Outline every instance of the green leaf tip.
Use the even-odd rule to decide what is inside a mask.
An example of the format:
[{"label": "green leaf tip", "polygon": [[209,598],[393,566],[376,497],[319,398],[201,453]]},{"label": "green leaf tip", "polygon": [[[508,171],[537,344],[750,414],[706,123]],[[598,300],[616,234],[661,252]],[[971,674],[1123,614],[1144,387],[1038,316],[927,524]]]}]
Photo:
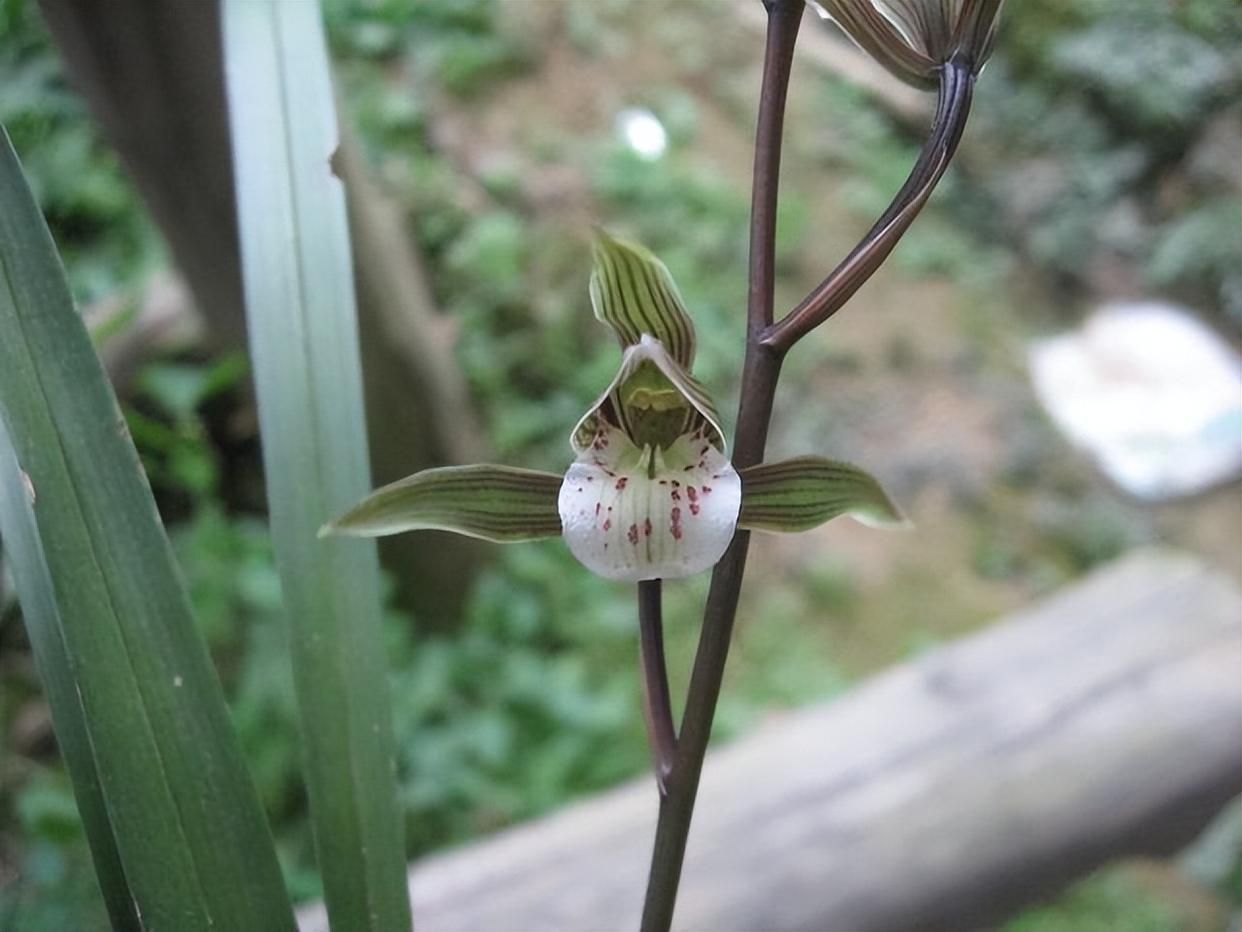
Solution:
[{"label": "green leaf tip", "polygon": [[644,333],[659,341],[682,368],[691,370],[695,350],[694,328],[679,291],[667,267],[645,247],[597,229],[592,251],[594,263],[589,285],[589,293],[596,317],[614,331],[623,349],[638,344]]},{"label": "green leaf tip", "polygon": [[559,536],[562,530],[557,502],[562,476],[504,466],[482,464],[425,470],[378,489],[342,515],[320,528],[318,537],[333,535],[377,537],[413,530],[444,530],[498,543],[517,542]]},{"label": "green leaf tip", "polygon": [[738,526],[746,529],[773,532],[798,532],[812,529],[838,516],[847,514],[867,525],[890,528],[902,528],[911,526],[874,477],[853,465],[815,456],[804,456],[774,463],[764,464],[742,470],[743,494]]}]

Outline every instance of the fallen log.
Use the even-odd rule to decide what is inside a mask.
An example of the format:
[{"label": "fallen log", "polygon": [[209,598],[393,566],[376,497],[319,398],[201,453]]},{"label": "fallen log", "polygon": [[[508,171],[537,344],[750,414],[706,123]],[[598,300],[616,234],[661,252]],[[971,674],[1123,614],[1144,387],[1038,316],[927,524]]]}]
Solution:
[{"label": "fallen log", "polygon": [[[1035,608],[870,680],[836,702],[796,712],[708,757],[675,924],[679,928],[716,932],[809,929],[837,932],[982,928],[1117,857],[1169,854],[1185,846],[1242,786],[1242,598],[1231,583],[1185,556],[1141,552],[1105,569]],[[480,842],[414,864],[409,877],[419,932],[533,932],[636,929],[656,810],[654,783],[644,779]],[[327,929],[321,910],[312,907],[301,916],[303,932]]]}]

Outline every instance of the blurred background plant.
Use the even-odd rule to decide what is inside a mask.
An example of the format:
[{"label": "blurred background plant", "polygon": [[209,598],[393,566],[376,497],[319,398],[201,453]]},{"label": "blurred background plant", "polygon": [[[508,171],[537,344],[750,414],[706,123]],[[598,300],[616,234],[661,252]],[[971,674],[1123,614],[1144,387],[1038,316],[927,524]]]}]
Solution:
[{"label": "blurred background plant", "polygon": [[[762,540],[744,601],[716,733],[725,739],[777,710],[827,696],[886,664],[985,623],[1140,543],[1174,542],[1239,575],[1238,483],[1183,502],[1145,506],[1119,494],[1059,438],[1037,408],[1023,368],[1024,348],[1034,335],[1075,323],[1102,300],[1153,295],[1187,302],[1235,346],[1242,335],[1242,14],[1233,0],[1061,0],[1010,6],[957,163],[884,272],[837,321],[790,357],[773,427],[772,455],[835,450],[879,474],[919,525],[920,533],[878,542],[836,524],[796,541]],[[761,40],[746,5],[683,0],[650,17],[640,2],[497,3],[478,0],[331,0],[325,7],[343,104],[384,193],[398,204],[454,341],[473,407],[500,462],[558,470],[575,416],[611,374],[616,354],[592,321],[586,301],[587,230],[596,221],[639,238],[666,261],[682,288],[702,335],[696,372],[731,412],[742,340],[751,127]],[[647,768],[637,691],[632,592],[582,573],[559,542],[489,551],[455,625],[429,625],[394,599],[386,620],[401,782],[411,857],[499,828]],[[294,703],[279,618],[280,593],[265,521],[256,421],[244,357],[197,339],[149,353],[124,395],[127,420],[153,483],[298,899],[318,895],[297,756]],[[83,306],[137,307],[170,262],[155,226],[62,71],[33,2],[0,1],[0,119],[10,128]],[[778,305],[798,299],[886,202],[913,160],[923,119],[896,90],[862,88],[804,49],[792,84],[778,256]],[[0,580],[0,930],[99,929],[103,922],[80,829],[14,605]],[[1170,864],[1105,871],[1051,906],[1017,918],[1011,929],[1213,929],[1241,906],[1236,882],[1217,889],[1180,881]],[[687,675],[706,578],[666,587],[669,653],[675,683]],[[635,147],[618,116],[637,107],[664,130],[658,147]],[[814,397],[795,422],[781,398]],[[133,319],[97,332],[102,351]],[[837,41],[819,25],[815,42]]]}]

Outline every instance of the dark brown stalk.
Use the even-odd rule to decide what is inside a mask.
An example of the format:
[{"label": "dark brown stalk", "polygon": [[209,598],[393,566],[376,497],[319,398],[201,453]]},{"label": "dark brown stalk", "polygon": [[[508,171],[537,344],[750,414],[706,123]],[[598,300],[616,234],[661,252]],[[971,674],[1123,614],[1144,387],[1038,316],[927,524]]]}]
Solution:
[{"label": "dark brown stalk", "polygon": [[[747,346],[733,462],[738,469],[761,462],[780,368],[780,355],[763,345],[759,339],[773,321],[774,257],[777,189],[786,94],[794,49],[804,7],[804,0],[769,0],[767,36],[756,140],[751,222]],[[661,803],[641,927],[644,932],[665,932],[671,924],[695,799],[724,670],[747,553],[749,534],[740,530],[714,571],[673,765]]]},{"label": "dark brown stalk", "polygon": [[945,171],[959,142],[970,108],[974,79],[970,62],[963,58],[953,58],[941,68],[937,113],[930,134],[909,177],[890,205],[851,253],[793,310],[763,336],[763,343],[783,353],[839,310],[884,261],[926,203]]},{"label": "dark brown stalk", "polygon": [[653,766],[661,798],[667,793],[667,779],[672,770],[677,743],[673,720],[663,640],[661,593],[661,581],[657,579],[638,582],[638,606],[644,719],[646,723],[653,760]]},{"label": "dark brown stalk", "polygon": [[[804,0],[766,0],[768,27],[756,138],[751,221],[747,340],[733,464],[740,470],[762,461],[782,359],[795,343],[838,310],[879,267],[927,201],[944,172],[958,144],[968,114],[974,80],[972,64],[966,55],[953,58],[941,68],[938,106],[929,137],[908,179],[862,241],[800,305],[775,324],[773,311],[776,205],[785,101]],[[698,786],[724,672],[748,549],[749,533],[740,530],[713,572],[696,656],[672,765],[663,789],[641,928],[645,932],[666,932],[670,928]],[[658,618],[658,589],[654,611]]]}]

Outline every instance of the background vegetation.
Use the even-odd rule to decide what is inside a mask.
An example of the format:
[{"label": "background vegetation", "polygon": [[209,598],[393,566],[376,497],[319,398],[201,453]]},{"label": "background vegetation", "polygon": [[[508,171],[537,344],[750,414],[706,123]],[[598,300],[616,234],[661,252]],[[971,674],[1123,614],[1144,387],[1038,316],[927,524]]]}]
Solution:
[{"label": "background vegetation", "polygon": [[[774,455],[810,450],[851,458],[880,475],[921,528],[899,540],[836,524],[799,540],[765,540],[757,547],[716,731],[723,740],[782,708],[830,696],[872,670],[990,620],[1140,543],[1175,542],[1238,574],[1238,485],[1178,505],[1140,506],[1111,489],[1042,420],[1025,381],[1023,350],[1031,336],[1071,325],[1101,300],[1152,295],[1186,301],[1236,343],[1242,331],[1242,16],[1233,0],[1069,0],[1009,6],[957,167],[886,270],[840,318],[791,356],[774,427]],[[673,268],[703,337],[697,372],[731,411],[742,336],[749,156],[760,42],[741,5],[684,0],[650,17],[644,4],[332,0],[326,10],[344,108],[385,191],[400,205],[440,308],[455,330],[457,356],[488,443],[502,462],[562,470],[573,420],[615,366],[615,350],[587,310],[586,231],[596,221],[641,238]],[[411,857],[496,829],[645,770],[648,758],[638,706],[633,593],[582,573],[559,542],[491,550],[456,626],[429,626],[394,601],[386,620],[402,792]],[[256,426],[245,357],[188,339],[146,359],[125,394],[126,416],[153,483],[277,839],[295,896],[316,897],[276,576],[266,524]],[[118,339],[169,264],[165,248],[125,175],[64,79],[33,2],[0,1],[0,107],[49,221],[102,349]],[[904,176],[917,146],[919,122],[803,56],[794,77],[781,227],[779,300],[793,302],[850,244]],[[103,922],[76,813],[26,647],[18,610],[0,580],[0,930],[95,929]],[[1013,929],[1217,929],[1242,902],[1236,848],[1216,887],[1161,864],[1132,865],[1088,881],[1056,904],[1015,919]],[[665,588],[674,681],[687,670],[705,578]],[[643,158],[615,130],[617,112],[648,107],[665,125],[671,145],[662,158]]]}]

